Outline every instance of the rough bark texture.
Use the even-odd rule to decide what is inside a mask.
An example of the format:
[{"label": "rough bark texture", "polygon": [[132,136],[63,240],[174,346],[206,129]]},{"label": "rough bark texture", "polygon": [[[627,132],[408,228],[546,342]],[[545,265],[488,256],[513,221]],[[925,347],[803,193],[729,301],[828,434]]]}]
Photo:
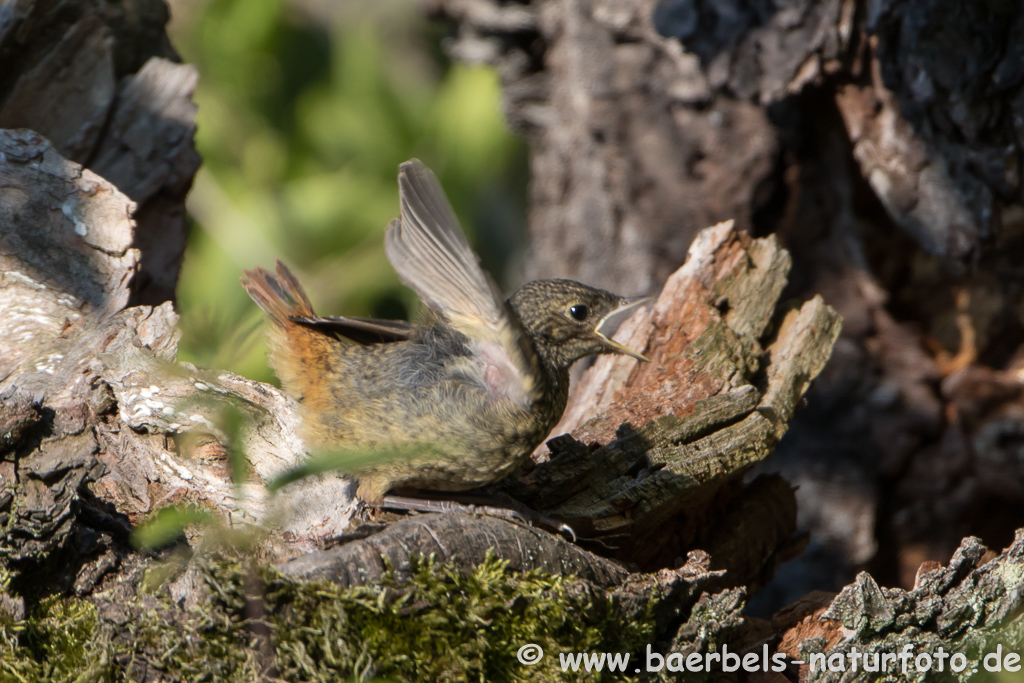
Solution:
[{"label": "rough bark texture", "polygon": [[[1024,109],[1023,11],[1014,3],[937,0],[800,0],[771,4],[546,0],[510,5],[481,0],[436,0],[431,6],[458,21],[455,56],[495,63],[503,75],[508,116],[533,145],[531,207],[535,275],[576,277],[622,291],[661,291],[654,308],[626,324],[619,338],[651,356],[651,365],[606,356],[583,374],[559,432],[523,471],[494,488],[571,524],[580,538],[575,546],[544,531],[490,518],[430,516],[349,528],[357,512],[348,483],[334,475],[294,482],[272,497],[263,485],[304,459],[294,403],[270,386],[177,363],[172,294],[184,238],[183,198],[199,160],[192,149],[194,70],[178,65],[162,31],[167,11],[158,0],[90,4],[18,0],[0,5],[0,129],[0,143],[0,628],[39,613],[49,592],[87,596],[106,634],[89,641],[142,681],[219,675],[188,663],[245,661],[264,674],[295,659],[289,627],[309,591],[327,593],[319,578],[345,585],[345,610],[411,603],[402,617],[436,609],[446,591],[472,596],[462,579],[446,577],[441,592],[400,587],[427,580],[409,554],[433,553],[464,577],[489,564],[488,545],[522,577],[570,574],[561,597],[603,628],[636,620],[659,652],[752,651],[766,644],[789,656],[946,647],[975,661],[998,641],[1019,646],[1024,605],[1021,574],[1024,475],[1019,436],[1024,432],[1021,175]],[[212,511],[221,522],[188,526],[184,537],[195,558],[168,569],[129,548],[131,526],[171,502]],[[255,524],[264,527],[247,560],[277,561],[284,576],[211,568],[204,558],[226,530]],[[134,635],[158,600],[138,590],[149,570],[173,577],[151,635],[166,648],[158,654]],[[209,650],[171,639],[172,628],[195,629],[186,609],[212,597],[203,633],[226,635]],[[794,666],[763,681],[840,679]],[[327,679],[372,672],[358,651]],[[771,623],[747,617],[744,602],[757,589],[761,614],[776,613]],[[167,671],[164,653],[185,651],[178,675]],[[500,609],[513,612],[538,597],[517,595]],[[968,533],[1009,548],[996,557]],[[330,621],[306,632],[329,644]],[[777,568],[809,543],[805,562]],[[788,607],[776,610],[813,587],[827,589]],[[808,410],[795,411],[818,372]]]},{"label": "rough bark texture", "polygon": [[[469,35],[454,46],[455,56],[498,61],[505,83],[506,109],[511,123],[531,142],[530,236],[529,278],[555,273],[587,282],[598,282],[614,291],[655,291],[682,262],[696,231],[719,220],[734,219],[742,230],[749,227],[778,153],[778,140],[763,110],[751,102],[716,94],[696,55],[685,52],[677,41],[659,35],[650,22],[651,3],[548,2],[493,11],[497,25],[476,25],[472,18],[473,3],[454,3],[448,8]],[[530,18],[529,26],[505,33],[499,20],[507,14],[511,21],[524,14]],[[498,32],[499,41],[483,37]]]},{"label": "rough bark texture", "polygon": [[[304,555],[280,566],[285,575],[305,579],[326,579],[345,586],[376,582],[390,569],[397,570],[398,578],[403,578],[411,556],[434,556],[441,562],[453,561],[467,570],[481,563],[489,549],[510,562],[510,568],[516,571],[540,570],[557,575],[574,575],[596,586],[606,587],[619,585],[631,575],[626,567],[614,562],[593,557],[576,546],[547,532],[519,526],[497,518],[431,514],[395,522],[363,542],[349,542],[331,550]],[[448,544],[455,539],[461,539],[452,547]]]},{"label": "rough bark texture", "polygon": [[947,562],[965,536],[978,535],[995,548],[1009,545],[1024,520],[1020,499],[1024,318],[1021,313],[1024,191],[1024,65],[1020,38],[1024,13],[1019,3],[930,0],[798,0],[780,3],[732,3],[665,0],[630,3],[542,0],[517,4],[429,0],[427,6],[458,24],[453,56],[496,65],[502,75],[508,116],[530,142],[533,174],[531,225],[538,271],[596,280],[619,288],[655,286],[677,263],[693,222],[729,214],[754,234],[776,234],[794,257],[786,296],[821,295],[845,320],[834,352],[767,468],[797,485],[799,528],[810,535],[804,559],[786,566],[755,598],[755,612],[769,614],[813,588],[838,591],[865,568],[882,584],[910,587],[922,562]]},{"label": "rough bark texture", "polygon": [[[806,663],[795,668],[802,680],[829,682],[850,680],[850,675],[841,671],[811,671],[810,653],[823,653],[833,658],[840,653],[846,660],[845,669],[852,669],[848,655],[868,654],[871,661],[883,653],[899,653],[909,644],[915,657],[922,652],[935,656],[941,646],[946,653],[963,652],[969,665],[956,672],[947,659],[941,672],[936,663],[930,671],[894,672],[903,681],[967,681],[984,667],[984,655],[996,652],[998,644],[1014,652],[1024,640],[1024,627],[1020,615],[1024,607],[1024,531],[1019,531],[1013,544],[994,560],[977,538],[965,538],[947,566],[922,565],[911,590],[881,588],[869,574],[862,573],[829,602],[824,594],[817,596],[820,607],[811,602],[803,606],[804,617],[800,612],[786,614],[788,621],[797,621],[783,633],[780,650]],[[786,626],[781,619],[775,625]]]},{"label": "rough bark texture", "polygon": [[172,63],[178,59],[164,32],[169,12],[163,0],[133,0],[128,3],[14,0],[0,9],[0,129],[29,128],[47,138],[61,155],[100,174],[133,201],[132,215],[138,226],[132,236],[132,246],[140,250],[141,264],[131,286],[133,303],[156,305],[173,298],[186,238],[184,200],[200,161],[193,144],[195,108],[190,99],[197,77],[195,68]]}]

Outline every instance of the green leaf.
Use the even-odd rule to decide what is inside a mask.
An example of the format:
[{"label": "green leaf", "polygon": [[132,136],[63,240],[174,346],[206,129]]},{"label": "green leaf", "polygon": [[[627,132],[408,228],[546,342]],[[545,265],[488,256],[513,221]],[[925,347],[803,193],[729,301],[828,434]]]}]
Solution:
[{"label": "green leaf", "polygon": [[175,506],[160,509],[148,520],[132,532],[131,543],[136,550],[149,551],[161,547],[181,537],[188,526],[193,525],[208,525],[213,523],[215,519],[212,513],[192,505],[179,507]]}]

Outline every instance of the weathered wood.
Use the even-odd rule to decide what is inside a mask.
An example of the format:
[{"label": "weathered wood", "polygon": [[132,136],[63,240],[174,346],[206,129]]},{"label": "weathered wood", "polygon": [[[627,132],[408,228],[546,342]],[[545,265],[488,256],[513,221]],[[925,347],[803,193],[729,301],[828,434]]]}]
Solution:
[{"label": "weathered wood", "polygon": [[7,424],[0,454],[0,516],[4,521],[4,554],[31,577],[31,569],[70,549],[69,572],[56,579],[60,588],[71,588],[76,570],[99,554],[104,567],[117,563],[108,555],[119,521],[79,525],[88,485],[97,480],[102,471],[95,427],[113,405],[105,387],[95,383],[93,359],[102,348],[83,345],[99,321],[108,320],[128,301],[130,280],[138,261],[138,252],[130,247],[132,239],[131,202],[107,181],[60,156],[45,139],[29,131],[0,131],[0,334],[3,350],[0,357],[0,421]]},{"label": "weathered wood", "polygon": [[981,667],[984,654],[996,652],[997,644],[1010,651],[1018,650],[1024,639],[1024,531],[1019,531],[1012,545],[995,558],[976,538],[966,538],[947,566],[922,566],[912,590],[881,588],[868,573],[862,573],[837,596],[785,632],[779,650],[808,664],[800,666],[800,681],[829,682],[864,680],[863,663],[858,662],[861,678],[839,671],[820,670],[811,673],[810,653],[842,654],[845,668],[853,668],[847,656],[855,651],[862,654],[900,653],[908,645],[915,658],[923,652],[935,656],[940,646],[948,655],[963,653],[967,665],[958,672],[952,670],[948,657],[940,674],[936,663],[931,671],[895,671],[899,680],[962,681],[970,680]]},{"label": "weathered wood", "polygon": [[363,541],[345,544],[331,550],[299,557],[279,566],[284,574],[295,578],[331,580],[342,585],[360,585],[377,581],[390,569],[399,580],[408,577],[409,557],[433,556],[440,562],[454,562],[467,571],[482,563],[489,551],[509,561],[509,569],[522,572],[540,570],[551,574],[577,577],[596,586],[607,587],[620,585],[630,576],[630,569],[620,564],[594,555],[550,533],[492,517],[476,517],[460,514],[447,515],[429,514],[402,520]]},{"label": "weathered wood", "polygon": [[[883,4],[869,10],[864,27],[869,36],[856,82],[837,90],[836,100],[853,145],[854,158],[891,217],[926,250],[943,258],[946,264],[961,270],[973,260],[988,260],[998,239],[1011,226],[1003,224],[1004,205],[1019,203],[1021,187],[1019,165],[1024,146],[1020,131],[1007,124],[1005,117],[1019,115],[1024,74],[1018,37],[1024,29],[1024,19],[1019,6],[998,3],[968,7],[950,0],[928,0],[924,2]],[[935,30],[940,30],[944,45],[935,42]]]},{"label": "weathered wood", "polygon": [[61,155],[101,175],[134,201],[133,216],[137,224],[131,244],[142,252],[138,271],[131,283],[132,302],[155,305],[173,299],[187,232],[183,202],[200,163],[193,144],[195,108],[190,99],[197,77],[194,67],[175,64],[178,58],[164,31],[169,11],[163,0],[132,0],[128,2],[92,2],[17,0],[4,4],[0,24],[0,128],[29,128],[47,138]]},{"label": "weathered wood", "polygon": [[653,0],[625,5],[597,0],[539,0],[511,5],[487,1],[423,0],[433,11],[453,19],[459,28],[449,48],[457,58],[494,64],[501,74],[507,115],[531,145],[533,274],[558,272],[619,290],[655,286],[673,270],[696,225],[730,216],[759,235],[776,234],[795,259],[787,295],[802,299],[821,294],[846,320],[836,354],[772,464],[799,486],[802,527],[814,533],[806,573],[792,573],[791,599],[799,595],[801,581],[838,589],[865,563],[892,582],[909,583],[922,557],[945,561],[965,534],[991,535],[1002,543],[1021,521],[1013,493],[1022,477],[1019,450],[1021,423],[1020,375],[1024,197],[1022,190],[1024,75],[1019,39],[1024,15],[1020,3],[960,3],[953,0],[794,0],[783,3],[731,3]]},{"label": "weathered wood", "polygon": [[190,101],[199,76],[194,66],[176,64],[164,58],[153,57],[142,66],[137,73],[123,82],[108,116],[107,128],[90,156],[89,166],[118,187],[137,204],[133,217],[137,224],[133,246],[141,252],[140,270],[133,284],[132,303],[154,305],[173,300],[187,237],[185,198],[201,162],[194,145],[196,106]]},{"label": "weathered wood", "polygon": [[742,231],[749,228],[778,154],[778,139],[764,110],[744,99],[716,93],[709,75],[694,52],[684,50],[678,40],[658,33],[654,23],[656,2],[540,2],[513,4],[437,0],[425,3],[457,21],[460,33],[450,49],[458,58],[494,63],[502,77],[506,110],[510,123],[525,136],[532,149],[531,160],[528,278],[564,276],[624,293],[654,292],[683,261],[691,240],[707,225],[733,218]]},{"label": "weathered wood", "polygon": [[611,357],[599,359],[585,374],[557,433],[582,413],[596,416],[550,443],[551,455],[531,472],[524,484],[508,483],[510,492],[553,515],[565,519],[583,536],[624,535],[619,556],[653,567],[665,562],[672,548],[686,547],[716,527],[710,502],[738,483],[748,468],[771,454],[808,383],[822,368],[840,328],[838,317],[817,298],[783,317],[773,335],[765,336],[789,267],[788,255],[770,238],[755,241],[734,232],[730,223],[703,231],[692,247],[687,264],[670,278],[651,313],[634,318],[620,334],[625,343],[650,352],[650,366]]},{"label": "weathered wood", "polygon": [[[534,268],[626,291],[652,290],[668,278],[657,305],[620,333],[654,359],[653,364],[603,357],[583,376],[559,436],[525,473],[499,487],[545,511],[568,518],[582,538],[578,547],[536,529],[476,517],[415,517],[323,553],[306,552],[347,530],[354,508],[348,484],[334,476],[296,482],[272,499],[262,485],[305,457],[291,400],[268,386],[175,362],[176,320],[171,305],[126,307],[130,303],[164,301],[181,253],[181,200],[197,161],[190,146],[194,73],[171,63],[165,39],[124,41],[117,30],[136,15],[144,37],[160,15],[160,3],[139,3],[140,13],[59,3],[53,13],[22,0],[0,9],[0,55],[14,66],[0,74],[0,121],[43,128],[57,149],[103,172],[105,180],[64,159],[32,133],[2,133],[0,253],[0,329],[23,336],[0,356],[0,547],[19,591],[35,569],[70,561],[52,586],[86,595],[122,562],[123,592],[95,597],[108,623],[126,624],[144,561],[123,544],[130,525],[168,502],[196,503],[239,527],[258,523],[269,529],[260,559],[302,558],[281,566],[300,577],[327,577],[351,585],[380,578],[385,557],[402,573],[409,551],[439,553],[469,572],[491,544],[518,569],[573,573],[572,590],[627,606],[626,615],[656,612],[655,638],[682,654],[759,643],[770,630],[743,615],[744,597],[799,547],[791,486],[777,476],[743,482],[743,475],[771,454],[839,334],[838,315],[819,298],[779,310],[791,259],[775,238],[754,239],[723,225],[696,235],[688,264],[671,276],[696,230],[712,219],[736,215],[740,228],[754,227],[771,185],[787,187],[767,218],[808,230],[786,233],[803,266],[796,291],[826,290],[852,321],[828,387],[860,397],[853,410],[836,409],[849,430],[872,431],[883,444],[882,470],[900,475],[904,494],[966,506],[972,486],[1014,497],[1022,488],[1015,450],[1021,423],[1019,369],[979,365],[986,334],[956,296],[960,353],[936,353],[887,300],[857,225],[851,168],[863,175],[890,217],[930,252],[959,267],[1019,227],[1019,131],[1008,122],[1019,109],[1022,76],[1009,37],[1023,19],[1000,5],[968,10],[957,30],[969,38],[980,26],[993,40],[970,54],[969,77],[949,80],[948,56],[928,54],[929,7],[945,8],[944,0],[883,3],[864,11],[853,1],[804,2],[725,15],[715,3],[647,2],[625,8],[602,2],[544,2],[505,6],[484,1],[442,0],[437,5],[462,21],[455,53],[501,65],[511,118],[534,143]],[[883,590],[865,573],[833,601],[818,642],[781,628],[783,652],[948,643],[980,653],[986,628],[1020,638],[1020,534],[1013,547],[987,565],[978,543],[966,541],[948,569],[922,573],[913,591]],[[814,121],[823,143],[814,167],[794,139],[799,107],[824,100],[837,106]],[[204,574],[194,563],[171,586],[175,601],[195,602]],[[1015,306],[1012,291],[980,276],[967,289],[999,291],[995,310]],[[0,591],[0,610],[23,617],[26,605]],[[187,534],[196,549],[214,545],[212,529]],[[846,184],[832,194],[810,192],[839,178]],[[238,472],[229,454],[242,451],[249,465]],[[623,559],[660,572],[629,573]],[[969,468],[961,461],[968,442],[975,457]],[[67,107],[42,108],[40,102],[63,99]],[[142,241],[166,230],[169,242]],[[914,279],[935,264],[917,262]],[[945,498],[928,496],[937,481]]]},{"label": "weathered wood", "polygon": [[20,392],[39,397],[53,390],[47,386],[77,330],[93,318],[107,316],[123,308],[128,302],[130,281],[137,265],[139,253],[130,247],[133,238],[132,203],[113,186],[94,173],[62,158],[45,139],[32,132],[4,132],[0,144],[3,162],[0,172],[3,190],[0,254],[0,273],[4,295],[0,300],[0,331],[5,349],[0,359],[3,392],[9,393],[15,384]]}]

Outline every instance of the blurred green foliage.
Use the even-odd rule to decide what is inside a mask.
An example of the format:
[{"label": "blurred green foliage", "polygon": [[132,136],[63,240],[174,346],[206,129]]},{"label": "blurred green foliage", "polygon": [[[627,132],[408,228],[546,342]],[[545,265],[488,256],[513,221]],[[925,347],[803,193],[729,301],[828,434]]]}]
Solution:
[{"label": "blurred green foliage", "polygon": [[383,228],[398,214],[397,165],[416,155],[435,170],[490,270],[501,280],[503,261],[522,244],[525,167],[522,145],[509,133],[500,110],[500,88],[496,74],[488,68],[448,62],[439,49],[446,27],[427,21],[414,1],[328,3],[321,0],[180,0],[172,3],[172,40],[184,59],[199,67],[197,147],[205,160],[188,202],[193,225],[177,295],[183,333],[180,357],[203,366],[228,369],[256,379],[270,380],[261,333],[261,314],[238,284],[243,270],[281,258],[299,275],[320,313],[403,317],[415,309],[415,296],[401,286],[383,253]]}]

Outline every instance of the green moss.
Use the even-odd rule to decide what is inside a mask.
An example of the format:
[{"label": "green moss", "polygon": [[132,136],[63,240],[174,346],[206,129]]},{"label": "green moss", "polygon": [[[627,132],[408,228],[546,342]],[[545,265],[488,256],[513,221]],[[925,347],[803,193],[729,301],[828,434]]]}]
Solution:
[{"label": "green moss", "polygon": [[[172,606],[169,597],[140,596],[128,609],[133,616],[122,630],[101,628],[93,605],[73,597],[45,601],[25,622],[0,623],[0,682],[89,680],[126,681],[157,670],[169,680],[202,681],[256,681],[264,665],[271,664],[280,679],[291,681],[335,681],[375,677],[398,681],[521,681],[568,680],[559,667],[558,652],[579,651],[637,652],[651,639],[653,623],[650,605],[639,614],[628,614],[602,591],[580,590],[580,583],[536,572],[516,573],[504,561],[491,557],[469,574],[426,558],[412,562],[412,579],[397,586],[392,573],[373,586],[343,588],[327,582],[297,582],[250,561],[216,560],[203,568],[210,601],[186,612]],[[542,646],[546,657],[532,668],[517,663],[517,650],[527,642]],[[262,648],[264,634],[269,634],[271,646]]]},{"label": "green moss", "polygon": [[[405,680],[481,680],[496,681],[549,680],[559,676],[557,651],[596,649],[613,641],[617,650],[634,650],[650,632],[648,623],[631,621],[606,600],[571,595],[563,579],[536,572],[518,574],[508,571],[506,562],[490,558],[469,575],[461,575],[451,567],[439,567],[429,560],[415,564],[411,583],[399,589],[385,582],[377,586],[341,589],[324,584],[297,584],[275,580],[268,587],[267,601],[275,606],[278,630],[278,662],[284,677],[308,680],[332,680],[332,676],[357,674],[359,664],[381,676]],[[516,659],[518,649],[529,642],[540,645],[548,656],[536,667],[521,666]]]},{"label": "green moss", "polygon": [[0,682],[17,681],[92,681],[109,680],[110,669],[107,644],[99,633],[96,609],[91,603],[80,599],[51,597],[40,603],[26,621],[15,622],[5,615],[0,618]]}]

